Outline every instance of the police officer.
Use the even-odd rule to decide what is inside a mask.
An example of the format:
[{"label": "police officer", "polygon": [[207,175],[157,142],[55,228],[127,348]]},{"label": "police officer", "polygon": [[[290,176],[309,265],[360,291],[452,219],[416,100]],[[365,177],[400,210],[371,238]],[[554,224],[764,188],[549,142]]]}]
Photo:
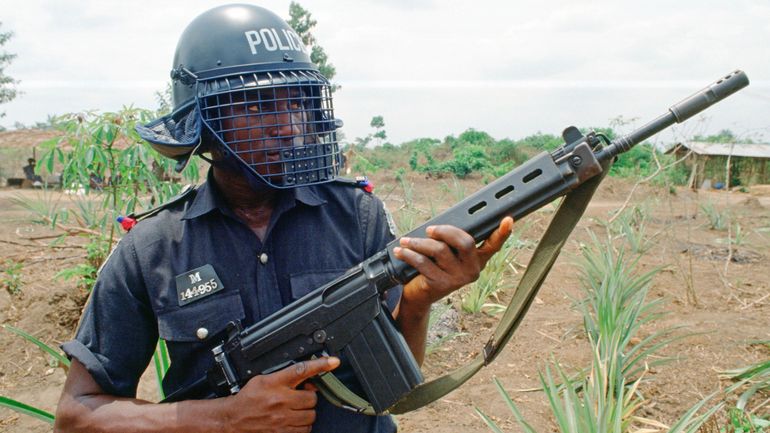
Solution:
[{"label": "police officer", "polygon": [[[202,377],[212,364],[211,347],[221,340],[229,321],[239,320],[248,327],[384,248],[394,238],[382,203],[369,193],[336,179],[341,158],[334,130],[342,124],[334,118],[329,84],[312,63],[298,35],[277,15],[253,5],[227,5],[203,13],[184,30],[177,48],[172,71],[174,112],[137,130],[161,153],[178,161],[180,170],[193,154],[206,155],[212,166],[205,183],[156,210],[126,234],[102,268],[74,340],[62,346],[73,360],[57,411],[55,431],[66,432],[340,432],[394,432],[396,427],[389,416],[367,416],[330,405],[306,380],[331,369],[355,390],[356,384],[348,366],[335,357],[323,357],[252,378],[239,393],[228,397],[156,404],[136,399],[137,384],[160,338],[166,341],[172,363],[162,382],[167,395]],[[508,217],[480,248],[470,235],[453,226],[436,226],[428,230],[428,238],[403,239],[394,254],[421,273],[404,286],[389,291],[384,298],[418,363],[423,359],[430,304],[477,278],[486,261],[500,248],[510,232],[512,221]]]}]

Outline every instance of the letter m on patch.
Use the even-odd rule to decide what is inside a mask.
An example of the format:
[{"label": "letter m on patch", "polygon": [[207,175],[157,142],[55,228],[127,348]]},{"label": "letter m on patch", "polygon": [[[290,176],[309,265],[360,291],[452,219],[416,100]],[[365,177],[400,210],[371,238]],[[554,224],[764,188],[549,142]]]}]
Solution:
[{"label": "letter m on patch", "polygon": [[190,279],[190,283],[196,283],[201,281],[200,272],[196,272],[192,274],[190,274],[188,275]]}]

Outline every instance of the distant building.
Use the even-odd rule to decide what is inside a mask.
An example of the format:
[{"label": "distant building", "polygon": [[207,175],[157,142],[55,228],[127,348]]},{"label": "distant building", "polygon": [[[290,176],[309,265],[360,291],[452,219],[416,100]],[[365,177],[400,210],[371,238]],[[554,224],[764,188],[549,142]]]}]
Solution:
[{"label": "distant building", "polygon": [[685,162],[691,171],[688,185],[693,188],[699,187],[705,184],[713,186],[725,185],[727,176],[727,161],[730,160],[730,178],[729,187],[740,185],[765,184],[770,184],[770,144],[759,144],[694,142],[678,143],[664,153],[675,154],[677,158],[681,158],[691,151]]}]

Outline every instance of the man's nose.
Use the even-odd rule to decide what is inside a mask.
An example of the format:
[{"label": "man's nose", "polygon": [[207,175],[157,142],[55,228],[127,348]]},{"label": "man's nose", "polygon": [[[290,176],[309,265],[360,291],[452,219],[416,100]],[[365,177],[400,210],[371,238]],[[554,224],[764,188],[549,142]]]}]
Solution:
[{"label": "man's nose", "polygon": [[288,106],[278,107],[278,111],[274,116],[274,123],[269,130],[269,135],[273,137],[289,137],[301,134],[301,117],[298,113],[289,111],[289,107]]}]

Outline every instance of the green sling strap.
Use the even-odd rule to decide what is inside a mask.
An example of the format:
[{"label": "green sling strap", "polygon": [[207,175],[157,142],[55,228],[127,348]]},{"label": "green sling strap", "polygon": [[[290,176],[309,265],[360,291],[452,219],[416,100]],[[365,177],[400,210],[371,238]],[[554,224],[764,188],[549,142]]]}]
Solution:
[{"label": "green sling strap", "polygon": [[[493,361],[510,339],[525,315],[570,234],[584,213],[592,197],[608,170],[609,164],[602,173],[587,181],[565,196],[534,253],[524,274],[519,282],[513,297],[494,333],[480,354],[467,364],[445,375],[420,385],[388,411],[393,414],[402,414],[422,407],[442,397],[461,385],[469,379],[483,367]],[[369,415],[376,415],[375,411],[367,401],[351,391],[330,372],[313,380],[322,395],[333,404]]]}]

